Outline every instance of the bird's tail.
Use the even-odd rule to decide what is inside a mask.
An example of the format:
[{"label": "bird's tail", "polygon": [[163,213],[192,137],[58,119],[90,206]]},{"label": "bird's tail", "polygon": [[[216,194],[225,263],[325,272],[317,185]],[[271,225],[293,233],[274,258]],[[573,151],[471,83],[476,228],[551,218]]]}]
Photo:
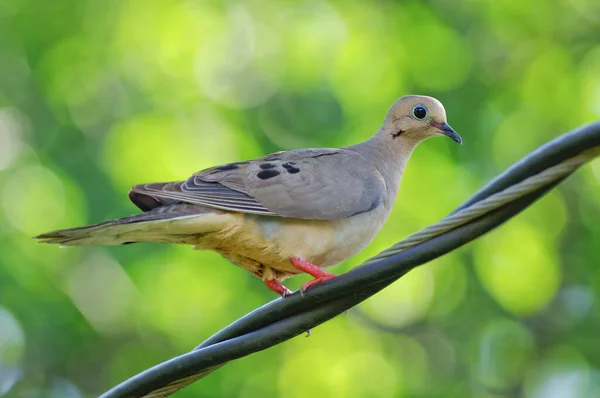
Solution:
[{"label": "bird's tail", "polygon": [[56,244],[64,246],[99,245],[117,245],[130,243],[143,242],[184,243],[194,244],[200,235],[218,230],[223,227],[225,213],[198,206],[185,204],[176,204],[156,208],[145,213],[91,225],[54,231],[35,236],[41,243]]}]

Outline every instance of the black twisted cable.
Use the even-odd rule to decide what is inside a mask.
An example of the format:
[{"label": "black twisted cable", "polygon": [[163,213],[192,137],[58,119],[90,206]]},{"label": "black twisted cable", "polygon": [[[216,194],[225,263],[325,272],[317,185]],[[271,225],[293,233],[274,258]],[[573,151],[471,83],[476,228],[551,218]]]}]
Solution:
[{"label": "black twisted cable", "polygon": [[[567,177],[572,171],[546,185],[445,233],[405,250],[380,259],[366,266],[360,266],[321,285],[315,286],[303,296],[296,293],[284,299],[277,299],[251,312],[215,334],[191,352],[172,359],[147,370],[131,378],[103,394],[101,398],[134,397],[158,397],[167,396],[206,375],[227,362],[270,347],[293,337],[328,320],[352,307],[381,290],[412,269],[459,247],[495,228],[527,207]],[[565,134],[535,150],[491,182],[452,213],[458,212],[545,170],[560,164],[593,148],[600,148],[600,121]]]}]

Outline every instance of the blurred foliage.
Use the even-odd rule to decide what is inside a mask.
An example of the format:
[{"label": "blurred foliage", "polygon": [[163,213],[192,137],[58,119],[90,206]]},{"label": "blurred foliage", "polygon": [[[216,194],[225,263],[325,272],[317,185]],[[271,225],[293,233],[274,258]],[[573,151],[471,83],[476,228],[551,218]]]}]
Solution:
[{"label": "blurred foliage", "polygon": [[[378,127],[392,101],[408,92],[437,96],[446,106],[450,122],[466,141],[462,148],[443,138],[429,141],[416,150],[406,171],[398,204],[383,231],[364,252],[333,270],[343,272],[410,233],[438,220],[511,163],[561,132],[600,118],[600,3],[596,0],[463,1],[251,0],[246,2],[207,0],[1,0],[0,9],[0,394],[13,397],[91,397],[148,367],[190,349],[224,325],[275,297],[254,277],[213,253],[155,244],[61,250],[35,244],[30,237],[41,232],[128,215],[136,210],[125,194],[132,184],[182,178],[202,168],[295,147],[347,145],[368,138]],[[350,313],[315,329],[309,340],[303,337],[232,363],[180,393],[179,397],[484,397],[579,398],[600,396],[600,164],[597,160],[514,220],[485,237],[411,273],[360,307],[371,325]],[[286,283],[294,289],[307,279],[299,275]]]}]

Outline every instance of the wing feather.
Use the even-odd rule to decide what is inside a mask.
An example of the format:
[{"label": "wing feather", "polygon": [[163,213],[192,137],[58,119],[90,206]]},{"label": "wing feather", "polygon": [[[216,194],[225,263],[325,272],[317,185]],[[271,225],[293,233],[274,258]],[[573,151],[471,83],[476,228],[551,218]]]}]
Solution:
[{"label": "wing feather", "polygon": [[[382,204],[386,196],[386,185],[381,173],[361,155],[354,151],[343,149],[303,149],[276,153],[262,158],[244,162],[232,163],[207,169],[194,174],[185,181],[136,185],[129,197],[136,197],[142,205],[177,201],[230,211],[264,215],[311,219],[339,219],[369,211]],[[144,195],[152,199],[141,200]]]}]

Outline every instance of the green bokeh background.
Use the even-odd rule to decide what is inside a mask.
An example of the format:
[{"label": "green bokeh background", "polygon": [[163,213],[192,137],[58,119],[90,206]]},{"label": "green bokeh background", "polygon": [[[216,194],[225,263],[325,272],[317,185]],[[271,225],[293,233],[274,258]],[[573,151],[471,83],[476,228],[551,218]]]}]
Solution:
[{"label": "green bokeh background", "polygon": [[[136,211],[125,195],[132,184],[183,178],[202,168],[298,147],[344,146],[368,138],[379,126],[391,102],[407,93],[434,95],[445,104],[450,123],[465,139],[462,148],[445,139],[430,140],[417,149],[406,170],[398,203],[382,232],[366,250],[332,270],[341,273],[404,237],[443,217],[498,173],[530,151],[568,129],[600,118],[600,4],[597,0],[463,1],[252,0],[248,1],[167,0],[1,0],[0,9],[0,395],[15,397],[92,397],[144,369],[190,349],[228,323],[275,297],[259,280],[213,253],[157,244],[142,244],[111,248],[69,248],[37,245],[30,237],[45,231],[124,216]],[[232,363],[176,395],[180,397],[480,397],[583,398],[600,396],[600,161],[596,160],[511,222],[475,242],[414,271],[360,306],[362,317],[351,311],[315,329],[309,339],[301,337]],[[293,289],[308,279],[300,275],[286,282]]]}]

